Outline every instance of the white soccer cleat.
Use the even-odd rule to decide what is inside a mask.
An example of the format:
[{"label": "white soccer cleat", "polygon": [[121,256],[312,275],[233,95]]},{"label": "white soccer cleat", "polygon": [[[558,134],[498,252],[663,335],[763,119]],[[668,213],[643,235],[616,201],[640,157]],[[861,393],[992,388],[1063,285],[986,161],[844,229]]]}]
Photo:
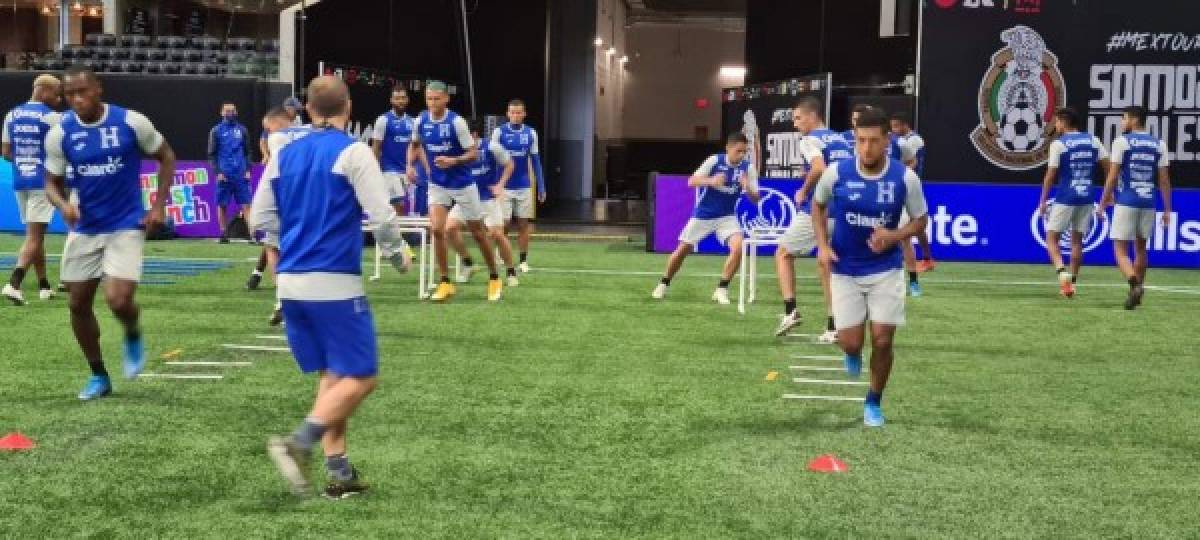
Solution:
[{"label": "white soccer cleat", "polygon": [[728,293],[728,289],[720,287],[714,290],[714,292],[712,296],[712,300],[716,302],[720,305],[727,305],[731,304]]},{"label": "white soccer cleat", "polygon": [[47,301],[55,297],[57,295],[53,289],[41,289],[39,292],[39,298],[43,301]]},{"label": "white soccer cleat", "polygon": [[664,298],[666,294],[668,288],[666,284],[659,283],[652,292],[651,295],[653,299],[660,300]]},{"label": "white soccer cleat", "polygon": [[460,269],[458,273],[455,278],[455,282],[462,284],[469,283],[472,275],[474,274],[475,270],[474,265],[470,266],[464,265]]},{"label": "white soccer cleat", "polygon": [[802,321],[802,317],[797,309],[790,313],[782,316],[779,324],[775,332],[776,337],[782,337],[787,335],[791,329],[798,325]]},{"label": "white soccer cleat", "polygon": [[0,294],[1,294],[16,306],[25,306],[25,301],[21,291],[12,287],[11,284],[5,284]]},{"label": "white soccer cleat", "polygon": [[521,273],[527,273],[531,272],[531,268],[527,262],[523,262],[519,263],[518,267]]},{"label": "white soccer cleat", "polygon": [[833,345],[838,343],[838,335],[836,330],[827,330],[816,339],[819,344]]},{"label": "white soccer cleat", "polygon": [[517,276],[513,275],[509,275],[506,279],[506,287],[519,287],[519,282]]}]

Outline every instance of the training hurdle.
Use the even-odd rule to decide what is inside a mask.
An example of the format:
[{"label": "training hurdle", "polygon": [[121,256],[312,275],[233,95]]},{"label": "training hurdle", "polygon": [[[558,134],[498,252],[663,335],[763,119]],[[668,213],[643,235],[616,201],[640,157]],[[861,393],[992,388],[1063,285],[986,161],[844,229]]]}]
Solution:
[{"label": "training hurdle", "polygon": [[748,305],[755,301],[757,290],[758,247],[763,246],[777,246],[786,229],[782,227],[753,227],[742,243],[741,256],[739,267],[738,310],[739,314],[745,314]]},{"label": "training hurdle", "polygon": [[[434,240],[431,233],[431,223],[427,217],[417,216],[398,216],[399,230],[402,234],[415,234],[419,236],[418,257],[418,299],[426,299],[429,295],[429,291],[435,284],[434,260],[432,256]],[[375,244],[374,270],[369,279],[375,281],[381,279],[381,271],[383,256],[383,249],[377,238]],[[363,232],[375,232],[365,220],[362,225]]]}]

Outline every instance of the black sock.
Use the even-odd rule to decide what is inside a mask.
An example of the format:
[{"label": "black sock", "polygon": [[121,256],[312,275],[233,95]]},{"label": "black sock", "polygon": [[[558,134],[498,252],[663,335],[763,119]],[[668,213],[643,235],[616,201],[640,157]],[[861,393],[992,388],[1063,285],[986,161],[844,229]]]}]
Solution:
[{"label": "black sock", "polygon": [[449,279],[448,276],[444,276],[444,274],[441,278],[440,282],[443,283],[449,283]]},{"label": "black sock", "polygon": [[731,280],[725,279],[723,279],[719,281],[719,288],[728,288],[729,285]]},{"label": "black sock", "polygon": [[784,304],[785,302],[785,314],[792,314],[796,309],[796,301],[793,297],[793,299],[785,299]]},{"label": "black sock", "polygon": [[331,456],[326,456],[325,461],[327,469],[330,475],[335,481],[346,482],[353,479],[353,470],[347,457],[344,453]]},{"label": "black sock", "polygon": [[108,377],[108,373],[106,370],[102,359],[99,359],[93,362],[89,359],[88,363],[93,375],[98,376]]},{"label": "black sock", "polygon": [[1064,267],[1058,267],[1056,270],[1056,275],[1066,272],[1066,268]]},{"label": "black sock", "polygon": [[834,322],[834,318],[832,316],[828,316],[827,319],[827,325],[826,329],[830,331],[836,330]]},{"label": "black sock", "polygon": [[1078,275],[1072,273],[1071,282],[1073,284],[1077,283]]},{"label": "black sock", "polygon": [[126,330],[125,336],[127,341],[132,341],[137,340],[141,338],[141,332],[140,327],[134,327],[134,328]]},{"label": "black sock", "polygon": [[18,267],[13,270],[9,283],[13,288],[20,289],[22,283],[26,273],[26,269],[24,268]]},{"label": "black sock", "polygon": [[507,276],[514,277],[516,276],[516,272],[515,268],[507,268]]},{"label": "black sock", "polygon": [[499,278],[498,273],[494,271],[492,271],[491,273],[490,271],[489,279],[492,280],[498,280]]},{"label": "black sock", "polygon": [[662,278],[661,278],[660,282],[662,285],[669,286],[672,278],[664,277]]},{"label": "black sock", "polygon": [[267,255],[265,251],[261,253],[255,268],[257,273],[262,273],[265,269],[267,265]]},{"label": "black sock", "polygon": [[53,288],[48,279],[44,277],[39,278],[38,284],[40,290],[48,290]]},{"label": "black sock", "polygon": [[523,263],[527,262],[527,256],[528,256],[527,252],[520,252],[519,257],[519,263]]},{"label": "black sock", "polygon": [[910,283],[917,283],[918,281],[918,276],[917,272],[908,272],[909,280]]},{"label": "black sock", "polygon": [[464,257],[462,260],[463,265],[469,267],[473,266],[473,262],[471,258],[469,257]]},{"label": "black sock", "polygon": [[1136,277],[1132,277],[1128,278],[1128,283],[1131,288],[1135,287],[1139,285],[1139,279],[1135,276]]}]

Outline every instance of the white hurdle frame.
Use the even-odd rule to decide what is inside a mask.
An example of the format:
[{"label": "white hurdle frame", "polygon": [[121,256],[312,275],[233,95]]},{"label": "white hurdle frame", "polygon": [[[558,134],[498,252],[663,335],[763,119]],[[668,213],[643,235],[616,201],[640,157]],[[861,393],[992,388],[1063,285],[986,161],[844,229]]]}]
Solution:
[{"label": "white hurdle frame", "polygon": [[[400,232],[418,234],[420,243],[418,250],[419,257],[418,272],[418,299],[426,299],[429,295],[429,291],[435,286],[434,267],[435,263],[432,256],[434,239],[431,233],[431,223],[427,217],[419,216],[398,216]],[[381,271],[383,255],[382,247],[377,240],[375,246],[374,271],[369,280],[374,281],[381,279]],[[363,232],[374,232],[364,220],[362,227]]]},{"label": "white hurdle frame", "polygon": [[758,247],[763,246],[778,246],[780,239],[787,229],[783,227],[755,227],[750,230],[749,236],[745,238],[742,244],[741,260],[739,266],[738,313],[745,315],[748,305],[755,302],[757,290]]}]

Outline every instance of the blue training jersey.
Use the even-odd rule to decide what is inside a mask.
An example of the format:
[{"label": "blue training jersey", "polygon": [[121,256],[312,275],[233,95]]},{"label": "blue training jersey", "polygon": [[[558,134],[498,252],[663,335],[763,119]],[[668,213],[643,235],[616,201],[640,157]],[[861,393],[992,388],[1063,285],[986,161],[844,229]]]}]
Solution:
[{"label": "blue training jersey", "polygon": [[210,161],[217,171],[224,173],[228,176],[235,175],[239,180],[249,168],[250,161],[249,148],[246,142],[249,137],[249,133],[246,127],[236,122],[220,121],[210,131],[208,145],[208,154]]},{"label": "blue training jersey", "polygon": [[1057,168],[1056,194],[1054,198],[1055,204],[1075,206],[1090,205],[1094,203],[1093,185],[1100,160],[1105,159],[1107,155],[1103,147],[1095,137],[1089,134],[1080,132],[1065,133],[1051,144],[1048,166]]},{"label": "blue training jersey", "polygon": [[881,253],[872,252],[867,242],[876,227],[897,229],[904,209],[915,219],[927,214],[926,204],[917,175],[897,160],[889,160],[881,174],[874,178],[863,175],[856,160],[843,160],[825,171],[815,191],[814,202],[824,204],[835,223],[832,231],[831,246],[838,258],[832,268],[833,273],[857,277],[872,275],[902,268],[903,260],[901,248],[898,244]]},{"label": "blue training jersey", "polygon": [[389,110],[376,120],[374,131],[372,138],[381,141],[380,165],[383,172],[402,173],[406,171],[407,165],[407,152],[412,139],[414,120],[408,114],[397,115],[394,110]]},{"label": "blue training jersey", "polygon": [[1165,144],[1151,134],[1144,132],[1134,132],[1118,136],[1113,142],[1111,159],[1114,166],[1120,167],[1116,198],[1116,204],[1136,208],[1155,209],[1155,195],[1158,190],[1158,169],[1169,165],[1169,160]]},{"label": "blue training jersey", "polygon": [[708,177],[723,175],[725,179],[724,185],[720,187],[698,187],[697,202],[692,216],[697,219],[716,219],[734,215],[737,202],[744,193],[739,180],[746,178],[748,187],[753,191],[758,191],[757,173],[748,159],[744,159],[738,164],[729,164],[726,153],[720,153],[709,157],[693,174],[693,176]]},{"label": "blue training jersey", "polygon": [[479,159],[471,164],[471,175],[477,187],[481,201],[486,201],[494,198],[491,188],[499,181],[501,174],[501,167],[507,164],[511,158],[505,149],[496,142],[485,139],[480,141],[478,145]]},{"label": "blue training jersey", "polygon": [[44,189],[46,149],[43,142],[51,128],[58,123],[60,115],[44,103],[33,101],[14,107],[5,118],[3,129],[3,141],[12,145],[13,189],[19,191]]},{"label": "blue training jersey", "polygon": [[435,159],[442,156],[453,157],[462,157],[474,143],[465,120],[452,111],[447,110],[442,119],[434,120],[428,111],[423,111],[416,121],[415,132],[430,164],[429,179],[432,184],[448,189],[462,189],[472,185],[469,163],[443,169],[436,166]]},{"label": "blue training jersey", "polygon": [[75,231],[84,234],[99,234],[139,228],[144,213],[140,176],[140,169],[143,155],[157,152],[164,142],[162,137],[148,120],[139,113],[107,103],[100,119],[94,124],[85,124],[72,112],[65,115],[61,123],[49,132],[46,143],[47,152],[46,169],[50,174],[65,175],[68,166],[73,169],[72,186],[77,190],[81,217]]},{"label": "blue training jersey", "polygon": [[538,154],[538,136],[536,130],[527,125],[514,125],[510,123],[505,123],[497,128],[493,133],[492,140],[498,142],[507,152],[514,162],[514,172],[506,185],[506,189],[528,189],[532,186],[531,171],[531,162]]},{"label": "blue training jersey", "polygon": [[[806,141],[812,150],[819,151],[826,166],[831,166],[835,163],[853,158],[853,146],[845,140],[844,135],[827,128],[818,128],[806,134]],[[812,157],[806,156],[810,161]]]}]

